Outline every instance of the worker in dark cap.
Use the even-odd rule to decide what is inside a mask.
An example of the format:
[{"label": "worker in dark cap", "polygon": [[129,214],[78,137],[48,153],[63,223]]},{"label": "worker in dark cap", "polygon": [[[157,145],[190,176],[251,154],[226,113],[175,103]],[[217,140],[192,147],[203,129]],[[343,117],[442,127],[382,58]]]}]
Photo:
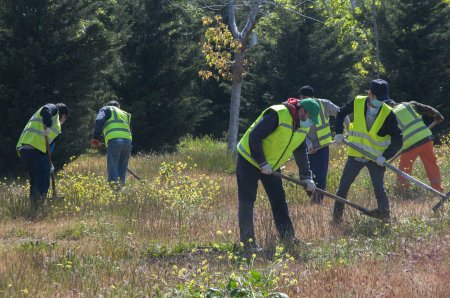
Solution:
[{"label": "worker in dark cap", "polygon": [[125,183],[128,163],[131,153],[131,143],[132,139],[131,126],[131,114],[128,113],[120,108],[120,104],[116,101],[109,101],[104,107],[100,109],[96,119],[94,133],[91,143],[92,147],[96,149],[100,148],[102,144],[100,140],[102,135],[103,135],[105,145],[107,148],[107,160],[108,182],[110,182],[114,190],[119,190]]},{"label": "worker in dark cap", "polygon": [[[318,189],[326,190],[326,186],[329,161],[329,149],[328,145],[332,142],[332,136],[329,121],[330,116],[336,116],[340,108],[329,100],[325,99],[315,98],[314,90],[311,86],[307,85],[300,88],[299,93],[299,99],[312,98],[317,102],[320,108],[319,119],[318,117],[319,123],[316,125],[312,125],[307,135],[306,142],[308,149],[310,167],[313,174],[316,185]],[[321,204],[323,200],[323,194],[317,192],[309,193],[313,203]]]},{"label": "worker in dark cap", "polygon": [[[377,201],[378,208],[370,211],[370,215],[386,220],[390,218],[390,210],[389,203],[384,186],[385,161],[393,157],[402,146],[402,138],[395,114],[389,106],[382,102],[389,99],[389,88],[388,84],[385,80],[377,79],[371,81],[369,89],[366,96],[356,96],[356,98],[341,108],[336,118],[336,133],[335,140],[338,144],[342,143],[344,138],[343,131],[343,124],[345,116],[353,113],[353,120],[350,124],[348,135],[348,141],[377,157],[376,160],[370,160],[363,154],[349,147],[348,150],[348,156],[338,188],[337,195],[343,198],[346,198],[351,185],[354,181],[362,168],[367,167],[369,172]],[[334,223],[339,223],[342,219],[344,208],[344,204],[339,202],[335,202],[333,214]]]}]

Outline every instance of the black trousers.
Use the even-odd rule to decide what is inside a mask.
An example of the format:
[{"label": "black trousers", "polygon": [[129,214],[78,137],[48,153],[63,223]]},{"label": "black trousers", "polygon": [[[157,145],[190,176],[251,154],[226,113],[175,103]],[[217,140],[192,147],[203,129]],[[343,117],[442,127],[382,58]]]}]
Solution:
[{"label": "black trousers", "polygon": [[[362,162],[352,157],[349,157],[346,162],[336,195],[345,199],[346,198],[351,185],[359,174],[363,167],[367,167],[369,172],[375,194],[377,201],[378,208],[381,211],[389,212],[389,203],[384,186],[384,175],[387,168],[377,165],[375,162],[371,161]],[[335,201],[334,210],[333,214],[336,219],[342,217],[345,204]]]},{"label": "black trousers", "polygon": [[238,208],[238,216],[240,232],[240,241],[247,245],[250,238],[256,241],[255,237],[253,213],[254,213],[254,204],[256,200],[257,193],[258,181],[261,180],[262,184],[269,199],[276,228],[282,240],[287,241],[295,237],[295,234],[292,222],[290,218],[284,189],[283,188],[281,178],[271,175],[262,174],[259,168],[255,167],[239,154],[238,157],[236,174],[237,178],[239,207]]}]

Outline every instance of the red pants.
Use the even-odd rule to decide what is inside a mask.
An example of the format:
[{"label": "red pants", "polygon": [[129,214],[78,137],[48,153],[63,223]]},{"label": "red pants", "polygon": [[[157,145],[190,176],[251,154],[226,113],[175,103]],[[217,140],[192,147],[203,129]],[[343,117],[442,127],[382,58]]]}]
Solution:
[{"label": "red pants", "polygon": [[[436,157],[433,151],[433,147],[432,140],[429,141],[400,155],[399,169],[409,174],[411,174],[413,168],[413,164],[419,155],[424,165],[425,170],[431,185],[433,188],[441,192],[445,191],[444,190],[441,184],[441,180],[440,171],[438,166]],[[404,178],[398,175],[397,180],[403,189],[409,189],[409,182]]]}]

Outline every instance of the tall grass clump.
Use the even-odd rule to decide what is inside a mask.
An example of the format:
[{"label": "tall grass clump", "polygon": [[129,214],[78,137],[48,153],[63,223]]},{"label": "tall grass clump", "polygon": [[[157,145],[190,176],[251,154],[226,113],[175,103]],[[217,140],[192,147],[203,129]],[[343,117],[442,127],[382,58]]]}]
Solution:
[{"label": "tall grass clump", "polygon": [[236,154],[229,151],[225,142],[214,139],[208,136],[200,138],[194,138],[191,136],[187,136],[181,140],[177,146],[177,156],[183,160],[190,160],[197,165],[198,169],[216,173],[226,173],[230,174],[235,172]]}]

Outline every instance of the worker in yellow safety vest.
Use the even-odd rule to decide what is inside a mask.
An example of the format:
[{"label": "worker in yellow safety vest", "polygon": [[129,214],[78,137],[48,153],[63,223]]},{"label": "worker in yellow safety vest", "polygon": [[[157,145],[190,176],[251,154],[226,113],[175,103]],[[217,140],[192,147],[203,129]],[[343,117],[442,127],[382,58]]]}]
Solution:
[{"label": "worker in yellow safety vest", "polygon": [[240,240],[246,249],[257,251],[259,247],[256,243],[253,218],[253,211],[257,193],[258,181],[261,180],[271,205],[276,228],[282,241],[286,243],[297,242],[287,206],[285,193],[282,184],[281,178],[270,174],[274,171],[280,171],[280,167],[293,155],[300,170],[300,177],[307,185],[306,190],[314,193],[315,187],[309,165],[305,139],[311,125],[318,124],[319,106],[315,100],[310,98],[301,100],[290,98],[281,104],[271,106],[262,112],[262,113],[244,134],[237,146],[238,156],[236,172],[238,187],[238,216],[240,232]]},{"label": "worker in yellow safety vest", "polygon": [[[336,132],[335,141],[340,145],[344,139],[343,130],[343,123],[346,115],[353,114],[353,121],[350,125],[349,130],[349,141],[366,151],[377,157],[376,161],[369,160],[366,156],[348,146],[348,156],[337,191],[337,195],[345,199],[351,185],[363,167],[367,167],[370,175],[377,201],[378,208],[370,211],[371,215],[386,220],[390,218],[390,210],[389,203],[384,186],[385,161],[393,157],[402,146],[402,141],[401,132],[398,126],[395,114],[389,106],[382,102],[389,99],[389,87],[387,81],[380,79],[376,79],[371,81],[367,96],[356,96],[356,98],[341,108],[336,118]],[[342,219],[344,208],[344,204],[335,201],[333,216],[334,223],[339,223]]]},{"label": "worker in yellow safety vest", "polygon": [[105,106],[100,109],[96,119],[93,137],[91,144],[95,149],[99,149],[103,143],[100,141],[102,134],[103,136],[105,145],[107,146],[107,161],[108,181],[115,190],[119,190],[125,183],[129,159],[131,155],[132,142],[131,123],[131,115],[120,108],[120,104],[116,101],[110,101]]},{"label": "worker in yellow safety vest", "polygon": [[[308,150],[310,166],[314,179],[316,185],[319,189],[326,190],[326,185],[328,172],[329,158],[329,149],[328,145],[332,142],[332,135],[329,120],[330,116],[336,116],[339,111],[339,107],[329,100],[319,98],[315,98],[314,90],[311,86],[307,85],[300,88],[299,93],[299,99],[312,98],[319,104],[320,109],[319,118],[319,124],[311,126],[306,138],[306,142]],[[323,200],[323,194],[317,192],[309,194],[313,203],[321,204]]]},{"label": "worker in yellow safety vest", "polygon": [[62,103],[52,104],[50,103],[43,106],[30,118],[21,134],[16,147],[18,153],[21,160],[25,165],[28,170],[30,177],[30,199],[32,207],[36,212],[40,205],[45,201],[50,184],[50,175],[54,170],[54,166],[50,162],[46,144],[46,137],[52,151],[57,138],[61,133],[61,127],[69,115],[69,111],[66,105]]},{"label": "worker in yellow safety vest", "polygon": [[[399,126],[402,132],[403,144],[400,156],[399,169],[406,173],[411,174],[415,160],[420,157],[422,161],[429,180],[432,187],[440,192],[444,192],[441,182],[441,177],[440,170],[437,164],[437,159],[433,149],[432,132],[427,127],[423,120],[422,116],[432,117],[437,124],[443,122],[444,118],[441,113],[432,107],[415,101],[408,102],[404,102],[397,104],[392,100],[385,102],[394,108],[393,110],[396,115]],[[409,189],[409,182],[400,175],[397,175],[397,181],[401,188],[405,190]]]}]

